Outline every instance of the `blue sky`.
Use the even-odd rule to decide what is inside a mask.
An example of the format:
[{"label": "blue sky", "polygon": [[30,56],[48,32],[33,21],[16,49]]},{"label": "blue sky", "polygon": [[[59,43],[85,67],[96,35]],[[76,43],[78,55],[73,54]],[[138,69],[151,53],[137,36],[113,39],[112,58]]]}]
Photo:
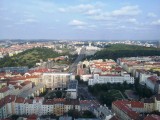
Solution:
[{"label": "blue sky", "polygon": [[145,40],[151,40],[160,39],[160,0],[156,0],[152,1],[148,0],[0,0],[0,39],[59,39],[84,40]]}]

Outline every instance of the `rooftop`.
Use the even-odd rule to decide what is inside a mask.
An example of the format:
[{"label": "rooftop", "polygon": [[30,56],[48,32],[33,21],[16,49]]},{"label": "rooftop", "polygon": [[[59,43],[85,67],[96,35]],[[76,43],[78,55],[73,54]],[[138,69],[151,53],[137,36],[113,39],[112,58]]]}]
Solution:
[{"label": "rooftop", "polygon": [[157,115],[151,114],[153,115],[148,115],[143,119],[146,120],[160,120],[160,116],[158,115]]}]

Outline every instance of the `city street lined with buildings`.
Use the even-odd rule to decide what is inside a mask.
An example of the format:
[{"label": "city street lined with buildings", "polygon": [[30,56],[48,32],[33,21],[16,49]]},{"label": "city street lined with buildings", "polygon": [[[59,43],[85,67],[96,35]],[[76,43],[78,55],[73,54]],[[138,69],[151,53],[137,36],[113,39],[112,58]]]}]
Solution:
[{"label": "city street lined with buildings", "polygon": [[[28,115],[28,118],[34,114],[37,119],[42,118],[40,117],[45,116],[49,118],[53,115],[59,117],[70,113],[72,110],[77,112],[82,115],[86,111],[90,112],[94,115],[96,119],[103,120],[111,120],[115,118],[118,120],[121,119],[125,120],[130,119],[134,119],[134,120],[147,118],[148,116],[153,117],[152,114],[145,117],[145,114],[150,113],[156,111],[160,111],[159,103],[160,101],[159,97],[160,89],[159,74],[155,71],[159,70],[160,66],[159,62],[160,58],[159,56],[134,57],[130,57],[118,58],[116,61],[112,59],[93,59],[95,52],[101,50],[101,48],[95,47],[89,42],[87,46],[82,45],[81,47],[73,45],[72,48],[70,44],[65,46],[68,46],[68,49],[75,49],[76,53],[74,52],[72,53],[73,55],[78,54],[77,57],[69,58],[70,55],[61,55],[54,58],[49,58],[44,61],[40,60],[40,62],[36,63],[35,67],[29,68],[27,66],[15,67],[4,67],[0,69],[1,73],[0,74],[1,83],[0,81],[0,118],[8,118],[14,115],[18,115],[23,118],[23,115]],[[92,57],[86,60],[86,57],[89,53]],[[73,63],[68,62],[71,59],[76,59]],[[62,44],[62,49],[64,46]]]}]

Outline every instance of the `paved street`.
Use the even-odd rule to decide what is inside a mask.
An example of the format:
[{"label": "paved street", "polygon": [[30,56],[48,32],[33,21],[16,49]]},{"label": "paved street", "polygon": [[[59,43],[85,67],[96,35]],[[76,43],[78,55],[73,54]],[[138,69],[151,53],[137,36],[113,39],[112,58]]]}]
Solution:
[{"label": "paved street", "polygon": [[77,65],[79,62],[80,61],[85,57],[85,53],[86,49],[84,46],[81,50],[79,55],[72,65],[70,67],[69,72],[75,74],[76,76],[77,66]]},{"label": "paved street", "polygon": [[85,100],[95,100],[96,98],[88,91],[88,87],[83,85],[84,86],[80,85],[79,84],[78,91],[79,96],[83,97]]}]

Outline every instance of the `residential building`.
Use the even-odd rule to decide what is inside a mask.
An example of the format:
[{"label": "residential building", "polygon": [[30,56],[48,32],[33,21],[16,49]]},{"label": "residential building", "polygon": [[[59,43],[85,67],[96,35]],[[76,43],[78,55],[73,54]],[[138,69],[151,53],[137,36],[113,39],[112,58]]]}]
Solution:
[{"label": "residential building", "polygon": [[156,81],[154,92],[157,94],[160,94],[160,80]]},{"label": "residential building", "polygon": [[160,120],[160,116],[158,115],[150,114],[152,115],[148,115],[143,119],[146,120]]},{"label": "residential building", "polygon": [[120,119],[125,120],[136,120],[140,118],[140,114],[135,110],[142,111],[143,111],[144,106],[142,102],[135,101],[133,102],[134,101],[120,100],[116,100],[118,101],[114,101],[112,104],[112,110]]},{"label": "residential building", "polygon": [[53,89],[66,89],[68,84],[71,79],[72,81],[72,77],[73,77],[71,73],[43,73],[42,78],[43,83],[47,86],[45,87],[48,88],[55,90]]},{"label": "residential building", "polygon": [[0,99],[1,99],[9,95],[10,94],[9,87],[7,86],[0,88]]},{"label": "residential building", "polygon": [[[146,85],[149,89],[151,89],[152,92],[154,92],[155,91],[155,87],[157,83],[157,81],[160,81],[159,77],[158,76],[151,76],[151,77],[148,77],[145,83],[146,83]],[[158,87],[158,86],[157,86]],[[158,89],[158,88],[157,89]],[[158,92],[158,91],[157,92]]]},{"label": "residential building", "polygon": [[72,80],[69,82],[66,92],[67,90],[67,96],[66,94],[67,98],[72,99],[77,99],[78,93],[78,81],[76,80]]},{"label": "residential building", "polygon": [[123,76],[115,75],[104,75],[94,74],[93,77],[93,79],[89,79],[88,84],[89,85],[99,84],[110,83],[122,83],[126,81],[128,84],[134,84],[134,78],[132,77],[128,74],[124,74]]},{"label": "residential building", "polygon": [[143,100],[144,104],[144,111],[145,113],[149,113],[153,111],[154,111],[154,98],[147,98]]},{"label": "residential building", "polygon": [[104,105],[103,107],[102,105],[96,109],[94,109],[94,113],[98,119],[99,118],[101,120],[108,120],[113,117],[113,112],[112,114],[111,110],[107,109],[109,108]]}]

